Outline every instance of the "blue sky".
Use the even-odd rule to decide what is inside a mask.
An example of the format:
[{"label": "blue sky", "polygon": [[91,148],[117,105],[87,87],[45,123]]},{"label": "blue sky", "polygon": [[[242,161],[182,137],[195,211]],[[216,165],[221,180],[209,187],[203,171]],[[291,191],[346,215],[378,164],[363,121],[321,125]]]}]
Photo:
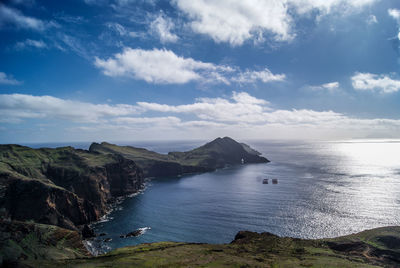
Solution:
[{"label": "blue sky", "polygon": [[395,0],[286,0],[278,1],[200,0],[196,1],[182,0],[161,1],[155,0],[77,0],[63,1],[11,0],[0,3],[0,143],[10,143],[107,140],[114,141],[180,139],[207,139],[226,135],[243,139],[338,139],[361,138],[400,138],[400,2]]}]

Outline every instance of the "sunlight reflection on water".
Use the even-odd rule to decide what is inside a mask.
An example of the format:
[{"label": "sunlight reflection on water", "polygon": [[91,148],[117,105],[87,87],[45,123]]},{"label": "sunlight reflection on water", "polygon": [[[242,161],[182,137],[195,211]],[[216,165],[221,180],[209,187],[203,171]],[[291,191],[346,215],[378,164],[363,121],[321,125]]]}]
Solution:
[{"label": "sunlight reflection on water", "polygon": [[[316,143],[296,142],[250,142],[249,144],[256,148],[269,158],[272,162],[268,164],[248,165],[229,168],[210,173],[173,178],[160,178],[152,181],[152,185],[143,194],[123,202],[123,211],[116,211],[111,214],[114,220],[96,225],[97,232],[103,232],[113,239],[109,245],[113,248],[146,242],[165,241],[181,241],[219,243],[230,242],[238,230],[267,231],[280,235],[307,238],[331,237],[348,234],[375,227],[400,224],[400,159],[398,155],[400,148],[400,141],[367,141],[321,142]],[[144,226],[152,227],[145,235],[131,239],[119,239],[119,235]],[[278,185],[262,185],[261,180],[266,177],[279,179]]]}]

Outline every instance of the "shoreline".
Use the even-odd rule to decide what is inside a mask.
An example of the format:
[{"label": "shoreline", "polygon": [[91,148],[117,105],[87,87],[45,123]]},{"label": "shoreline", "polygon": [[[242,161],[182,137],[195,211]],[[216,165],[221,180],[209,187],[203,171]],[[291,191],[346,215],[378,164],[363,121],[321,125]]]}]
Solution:
[{"label": "shoreline", "polygon": [[98,224],[99,224],[113,220],[113,218],[108,216],[114,211],[117,210],[120,204],[121,204],[128,199],[133,198],[139,195],[144,193],[148,187],[151,180],[150,178],[144,178],[145,181],[143,185],[142,189],[141,189],[134,193],[128,194],[124,196],[116,197],[109,203],[109,208],[105,214],[99,218],[99,220],[92,222],[88,223],[87,225],[92,229],[95,234],[95,237],[90,238],[82,239],[82,241],[85,247],[89,252],[92,256],[96,256],[107,253],[108,251],[103,252],[99,252],[98,249],[92,243],[99,235],[94,232],[94,226]]}]

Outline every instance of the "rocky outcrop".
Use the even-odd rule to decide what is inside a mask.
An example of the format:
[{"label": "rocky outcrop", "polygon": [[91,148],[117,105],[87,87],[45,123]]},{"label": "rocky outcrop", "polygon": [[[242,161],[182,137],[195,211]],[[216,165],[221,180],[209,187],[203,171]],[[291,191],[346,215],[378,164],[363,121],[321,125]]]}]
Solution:
[{"label": "rocky outcrop", "polygon": [[77,230],[76,225],[84,224],[97,219],[100,215],[92,203],[85,199],[79,197],[75,194],[62,188],[44,184],[37,180],[27,180],[15,179],[9,186],[5,198],[5,207],[8,217],[14,220],[18,220],[23,221],[28,220],[32,220],[39,223],[50,224],[73,230]]},{"label": "rocky outcrop", "polygon": [[107,212],[110,202],[116,197],[137,192],[143,187],[143,175],[141,170],[134,162],[119,155],[112,154],[102,155],[82,150],[76,150],[70,147],[51,149],[33,149],[21,146],[0,146],[0,187],[1,191],[0,204],[3,217],[22,221],[31,220],[35,222],[54,225],[73,230],[78,230],[77,226],[89,223],[98,219]]},{"label": "rocky outcrop", "polygon": [[85,247],[78,232],[65,229],[50,225],[39,224],[31,222],[25,222],[0,220],[0,267],[41,267],[41,265],[23,266],[20,262],[32,260],[54,260],[89,257],[90,254]]}]

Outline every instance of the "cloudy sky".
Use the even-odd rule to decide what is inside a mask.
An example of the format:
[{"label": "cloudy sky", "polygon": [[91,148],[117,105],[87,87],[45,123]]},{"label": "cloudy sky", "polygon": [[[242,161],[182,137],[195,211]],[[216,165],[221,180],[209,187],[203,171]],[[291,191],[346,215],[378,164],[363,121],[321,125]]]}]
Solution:
[{"label": "cloudy sky", "polygon": [[242,139],[339,139],[362,138],[400,138],[400,0],[246,0],[71,0],[67,1],[11,0],[0,2],[0,143],[12,143],[78,141],[119,141],[185,139],[207,139],[226,135]]}]

